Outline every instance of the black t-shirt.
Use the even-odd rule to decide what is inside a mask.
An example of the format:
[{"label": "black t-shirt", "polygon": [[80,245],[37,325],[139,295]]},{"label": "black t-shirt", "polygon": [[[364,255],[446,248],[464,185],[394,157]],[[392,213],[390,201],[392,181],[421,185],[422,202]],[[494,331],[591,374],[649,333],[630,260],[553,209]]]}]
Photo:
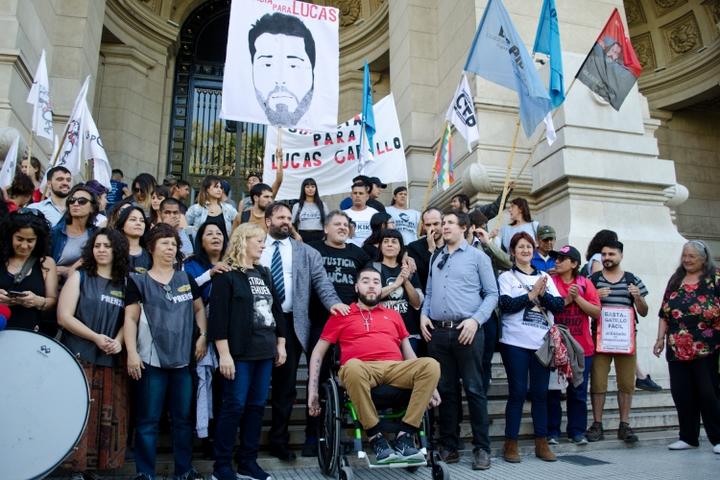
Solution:
[{"label": "black t-shirt", "polygon": [[379,201],[375,199],[369,199],[366,203],[367,206],[375,209],[379,212],[386,213],[386,210],[384,205]]},{"label": "black t-shirt", "polygon": [[[344,248],[336,248],[329,246],[323,241],[315,241],[308,244],[320,253],[323,261],[323,265],[333,286],[342,302],[348,305],[357,300],[354,286],[358,271],[370,262],[369,255],[356,245],[348,243]],[[312,325],[323,326],[330,315],[314,292],[310,298],[309,311]]]},{"label": "black t-shirt", "polygon": [[[416,335],[420,334],[419,323],[419,311],[412,307],[409,303],[407,292],[402,286],[389,294],[389,296],[382,300],[381,304],[385,307],[397,311],[402,317],[405,325],[408,331],[411,335]],[[393,284],[400,273],[402,269],[402,264],[395,267],[391,267],[381,264],[381,279],[383,288]],[[414,273],[410,280],[414,288],[421,288],[417,273]]]},{"label": "black t-shirt", "polygon": [[246,270],[251,292],[253,297],[254,311],[252,341],[248,351],[242,356],[242,360],[260,360],[274,357],[276,350],[276,337],[275,333],[276,325],[272,310],[273,300],[272,294],[270,289],[259,272],[255,269]]}]

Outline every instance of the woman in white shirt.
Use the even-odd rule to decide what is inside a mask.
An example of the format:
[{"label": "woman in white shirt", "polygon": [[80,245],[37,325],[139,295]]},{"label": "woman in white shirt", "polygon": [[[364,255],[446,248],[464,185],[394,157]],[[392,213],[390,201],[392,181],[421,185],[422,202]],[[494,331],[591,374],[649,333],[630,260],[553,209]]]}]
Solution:
[{"label": "woman in white shirt", "polygon": [[498,280],[500,297],[499,304],[502,315],[501,354],[508,378],[509,395],[505,411],[505,441],[503,456],[506,461],[517,464],[521,461],[517,442],[524,402],[528,392],[528,377],[535,441],[535,455],[545,461],[555,461],[556,457],[550,449],[547,440],[547,394],[550,369],[541,365],[534,353],[543,344],[544,336],[553,323],[553,314],[562,311],[564,302],[549,275],[532,267],[531,262],[534,251],[534,239],[526,232],[518,232],[512,238],[509,245],[514,261],[512,269],[500,275]]},{"label": "woman in white shirt", "polygon": [[312,178],[307,178],[302,181],[300,194],[298,202],[292,206],[292,222],[295,229],[299,234],[305,243],[316,240],[322,240],[324,236],[324,227],[325,215],[329,211],[326,204],[320,197],[318,190],[316,181]]},{"label": "woman in white shirt", "polygon": [[528,203],[524,198],[515,198],[510,203],[509,209],[510,221],[509,225],[504,225],[501,229],[500,233],[501,245],[504,251],[510,253],[510,241],[516,233],[525,232],[529,234],[533,240],[533,245],[536,245],[537,229],[540,222],[533,221],[531,215]]}]

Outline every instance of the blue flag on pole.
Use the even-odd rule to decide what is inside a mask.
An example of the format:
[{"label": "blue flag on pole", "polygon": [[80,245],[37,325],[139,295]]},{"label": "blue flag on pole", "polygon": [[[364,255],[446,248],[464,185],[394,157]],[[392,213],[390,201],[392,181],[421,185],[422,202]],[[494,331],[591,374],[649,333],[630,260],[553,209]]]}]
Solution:
[{"label": "blue flag on pole", "polygon": [[527,137],[531,136],[538,125],[552,108],[549,95],[535,68],[534,63],[515,28],[508,13],[501,0],[489,0],[475,36],[465,67],[466,71],[473,72],[488,80],[516,91],[519,98],[521,123]]},{"label": "blue flag on pole", "polygon": [[374,135],[376,131],[373,108],[372,85],[370,80],[369,67],[367,62],[365,62],[364,69],[363,94],[362,119],[363,128],[367,137],[368,147],[369,151],[374,154]]},{"label": "blue flag on pole", "polygon": [[556,108],[562,104],[565,98],[563,70],[562,63],[562,53],[556,7],[554,0],[544,0],[537,29],[533,52],[542,53],[549,56],[550,66],[550,71],[549,92],[553,109]]}]

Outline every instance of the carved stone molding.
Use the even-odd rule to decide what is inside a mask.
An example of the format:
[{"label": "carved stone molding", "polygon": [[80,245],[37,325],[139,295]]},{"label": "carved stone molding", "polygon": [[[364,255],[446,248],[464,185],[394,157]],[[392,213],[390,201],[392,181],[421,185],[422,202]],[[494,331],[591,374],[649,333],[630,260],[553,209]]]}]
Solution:
[{"label": "carved stone molding", "polygon": [[654,0],[653,5],[657,16],[659,17],[668,13],[687,3],[687,0]]},{"label": "carved stone molding", "polygon": [[650,33],[645,33],[632,38],[632,43],[638,58],[644,70],[654,70],[657,65],[655,53]]},{"label": "carved stone molding", "polygon": [[713,24],[717,26],[716,33],[720,33],[720,0],[706,0],[703,4]]},{"label": "carved stone molding", "polygon": [[149,72],[156,64],[154,59],[144,54],[135,47],[124,45],[103,44],[100,51],[106,65],[110,64],[115,65],[127,66],[146,76]]},{"label": "carved stone molding", "polygon": [[641,4],[638,0],[625,0],[624,4],[627,20],[629,26],[636,26],[644,24],[648,21],[647,20]]},{"label": "carved stone molding", "polygon": [[147,5],[133,0],[108,0],[106,6],[105,26],[124,43],[129,44],[131,39],[139,45],[146,46],[159,53],[158,60],[165,63],[168,49],[176,40],[178,36],[178,28],[148,9]]},{"label": "carved stone molding", "polygon": [[693,12],[687,12],[689,13],[672,22],[662,27],[663,34],[669,49],[670,55],[673,60],[702,45],[702,41],[698,24]]}]

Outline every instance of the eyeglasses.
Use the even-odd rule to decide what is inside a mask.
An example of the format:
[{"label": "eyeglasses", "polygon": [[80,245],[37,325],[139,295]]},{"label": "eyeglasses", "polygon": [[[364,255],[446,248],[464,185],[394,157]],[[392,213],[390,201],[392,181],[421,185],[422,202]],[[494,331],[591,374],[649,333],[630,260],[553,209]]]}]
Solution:
[{"label": "eyeglasses", "polygon": [[81,197],[72,197],[67,200],[68,205],[72,205],[76,203],[82,206],[84,206],[92,202],[92,200],[87,198]]},{"label": "eyeglasses", "polygon": [[439,270],[442,270],[447,262],[449,258],[450,254],[448,253],[444,253],[440,261],[437,266]]},{"label": "eyeglasses", "polygon": [[163,289],[165,292],[165,297],[168,301],[172,301],[173,300],[172,289],[170,286],[171,285],[163,285]]}]

